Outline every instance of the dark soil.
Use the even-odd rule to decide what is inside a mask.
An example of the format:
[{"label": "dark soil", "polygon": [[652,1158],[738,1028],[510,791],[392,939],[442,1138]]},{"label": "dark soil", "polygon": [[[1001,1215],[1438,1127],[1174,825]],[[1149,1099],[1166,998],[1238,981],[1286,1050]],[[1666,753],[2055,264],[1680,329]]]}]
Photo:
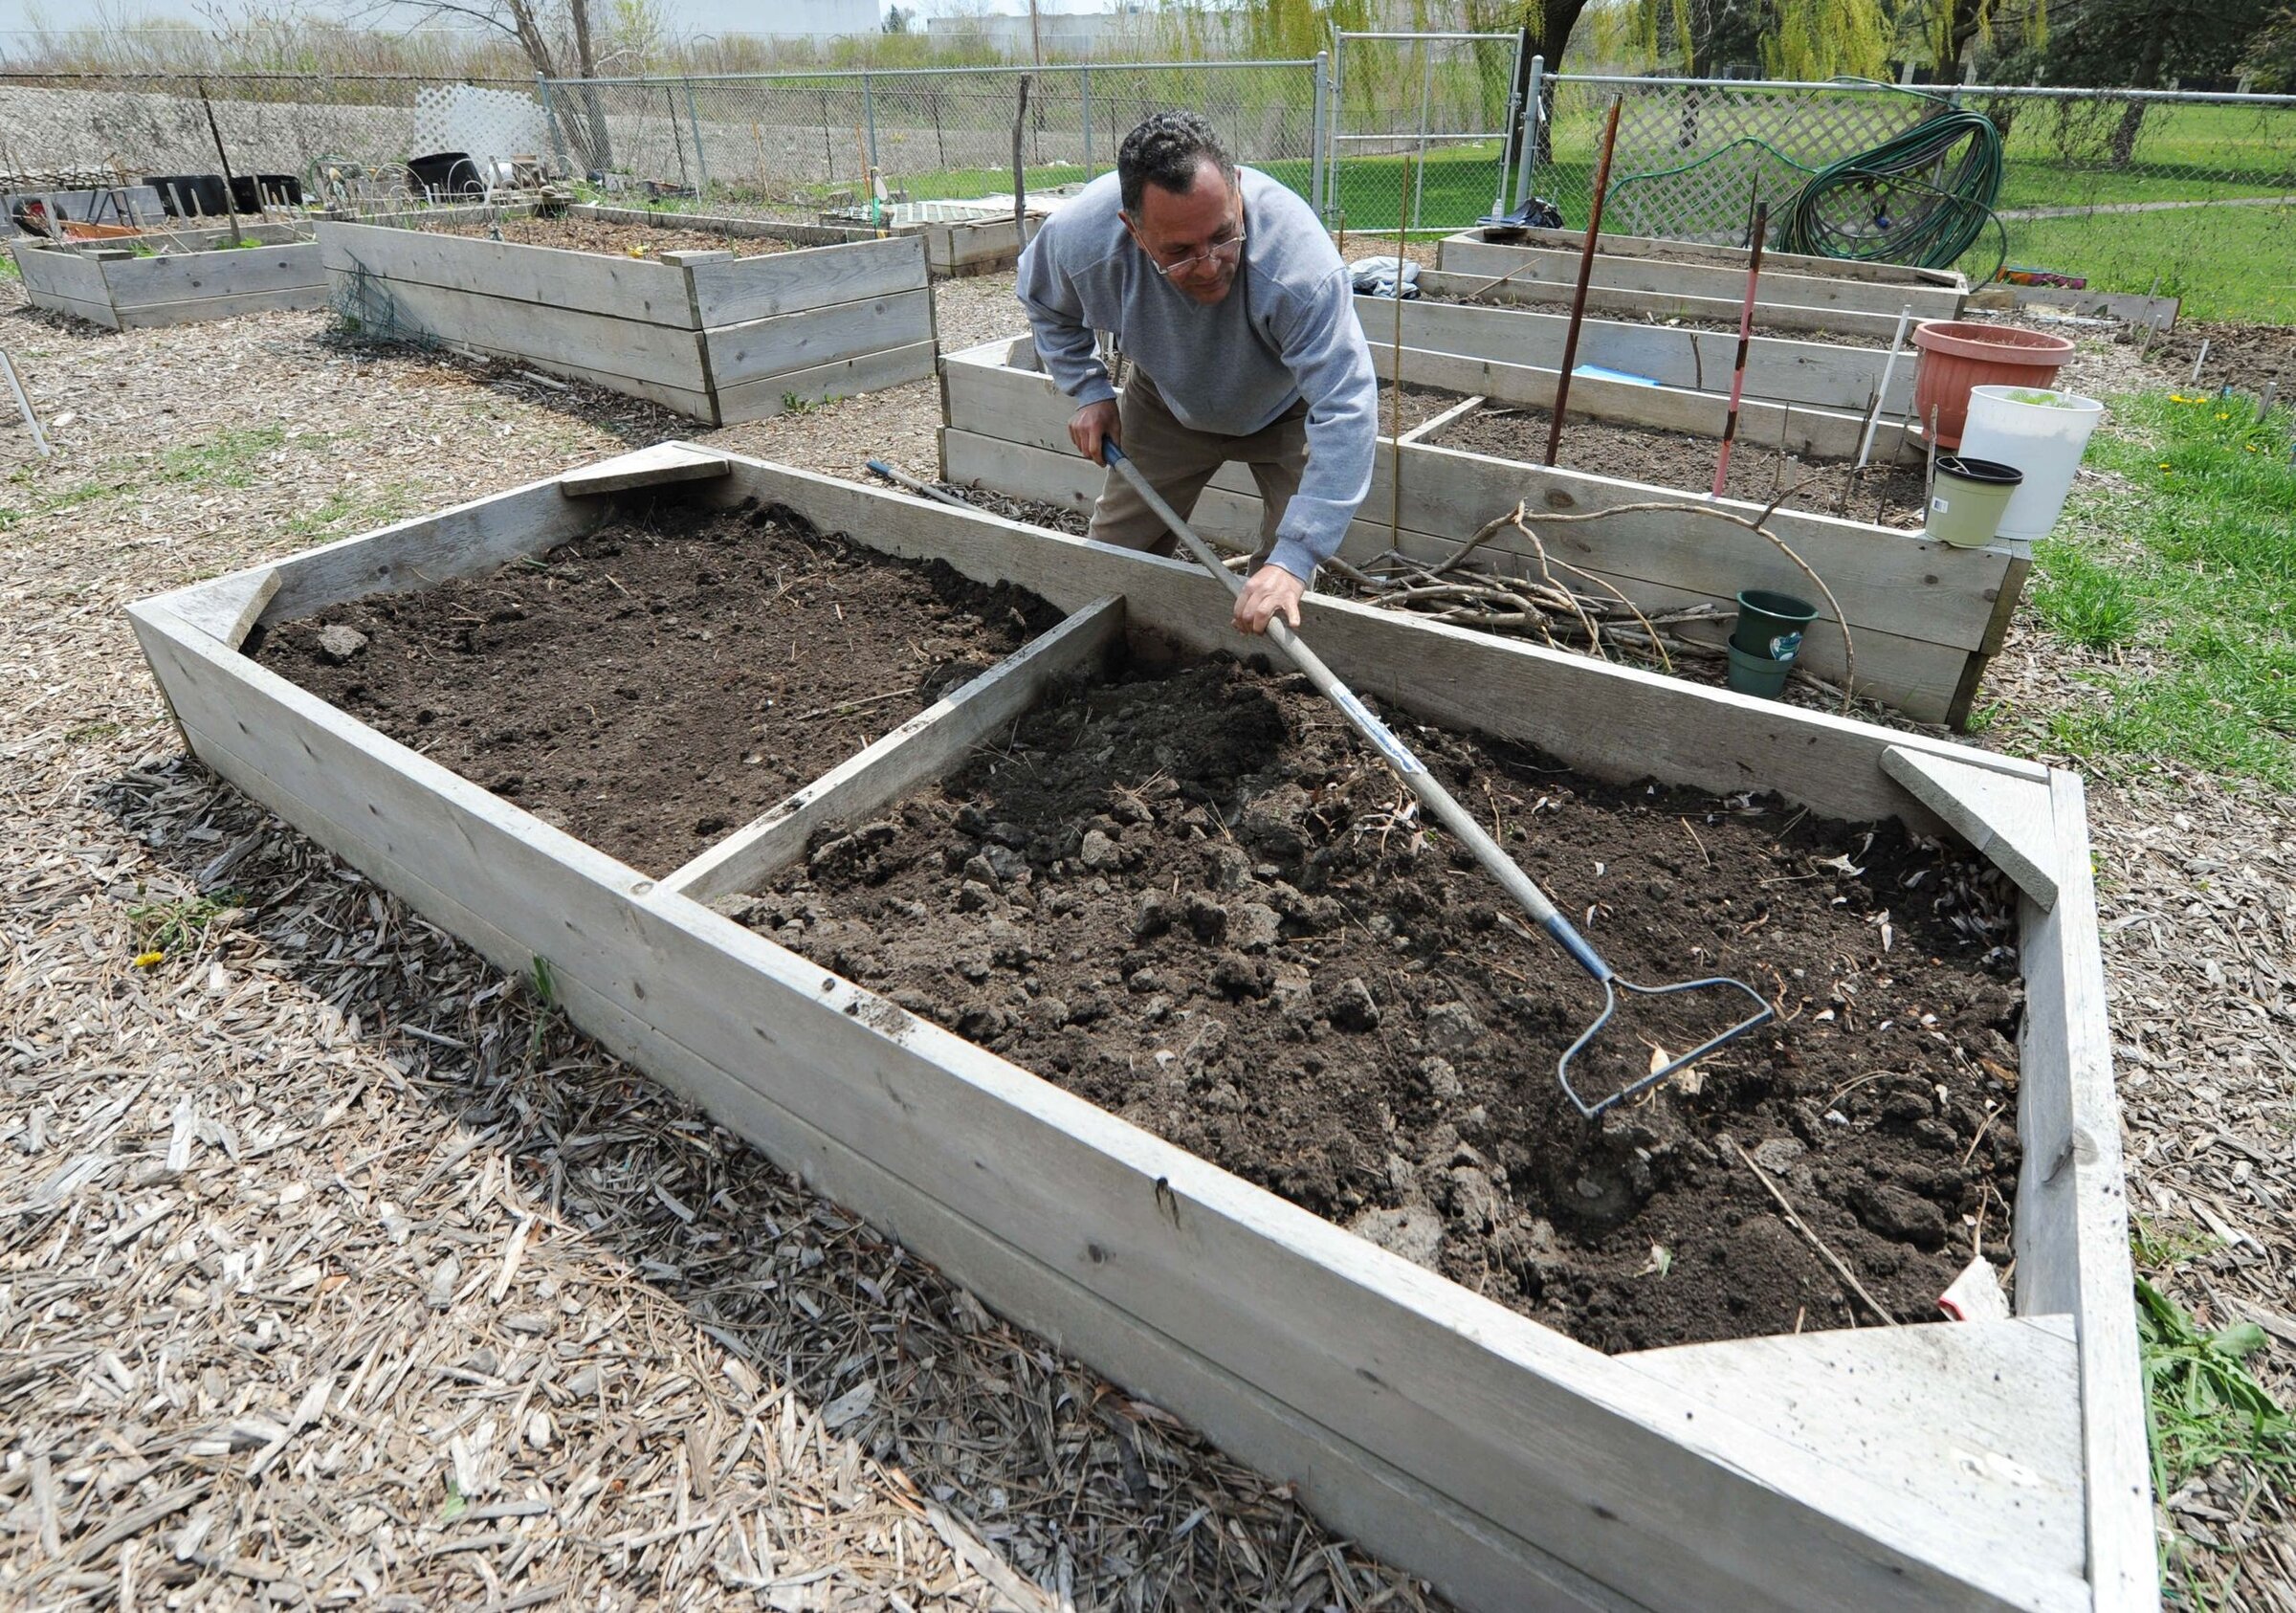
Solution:
[{"label": "dark soil", "polygon": [[[788,511],[713,512],[668,503],[491,576],[360,601],[250,637],[250,654],[334,705],[645,873],[664,875],[1061,619],[1045,602],[1006,585],[984,589],[940,563],[904,562],[818,532]],[[321,641],[331,629],[350,628],[365,641],[344,653]]]},{"label": "dark soil", "polygon": [[[2193,364],[2199,359],[2202,342],[2208,342],[2207,356],[2201,364],[2199,386],[2211,391],[2226,383],[2244,391],[2261,392],[2264,386],[2275,383],[2284,398],[2296,390],[2296,326],[2186,320],[2168,333],[2153,336],[2147,350],[2148,361],[2162,367],[2178,386],[2190,386]],[[2148,333],[2143,326],[2123,326],[2117,340],[2130,347],[2144,346]]]},{"label": "dark soil", "polygon": [[[1924,469],[1917,465],[1869,465],[1863,477],[1853,475],[1854,459],[1803,459],[1745,434],[1733,446],[1726,495],[1765,506],[1784,488],[1805,484],[1780,506],[1833,515],[1847,485],[1846,518],[1897,528],[1918,529],[1924,525]],[[1700,494],[1711,489],[1719,439],[1574,417],[1566,422],[1557,461],[1566,468]],[[1435,445],[1532,463],[1543,461],[1551,413],[1535,406],[1486,406],[1443,427],[1424,440]]]},{"label": "dark soil", "polygon": [[[1848,1324],[1852,1300],[1734,1150],[1739,1144],[1899,1319],[1921,1320],[1976,1247],[2004,1262],[2018,1159],[2013,1037],[2020,1009],[2007,889],[1990,870],[1886,827],[1870,832],[1756,799],[1592,783],[1518,747],[1409,727],[1402,732],[1627,977],[1650,983],[1735,972],[1780,1001],[1783,1020],[1711,1056],[1687,1080],[1586,1122],[1558,1091],[1554,1061],[1599,1006],[1599,993],[1549,944],[1520,930],[1494,883],[1449,840],[1421,831],[1401,787],[1302,680],[1224,661],[1067,690],[1023,721],[1011,742],[872,822],[832,829],[766,893],[730,904],[736,917],[806,955],[1227,1169],[1590,1344],[1612,1351]],[[1689,1048],[1734,1015],[1640,999],[1604,1036],[1612,1056],[1586,1074],[1597,1095],[1650,1070],[1654,1047]]]},{"label": "dark soil", "polygon": [[1045,501],[1017,497],[987,489],[937,481],[934,486],[983,511],[1009,519],[1080,537],[1088,532],[1091,518],[1089,512],[1081,512]]},{"label": "dark soil", "polygon": [[739,256],[766,255],[794,250],[791,242],[780,239],[732,235],[678,227],[669,221],[677,215],[664,214],[664,223],[641,225],[590,219],[577,216],[507,218],[495,225],[481,223],[455,225],[444,232],[615,256],[657,257],[661,252],[728,251]]},{"label": "dark soil", "polygon": [[[1636,316],[1618,309],[1589,309],[1585,318],[1613,323],[1642,324],[1656,327],[1725,334],[1734,341],[1739,329],[1736,319],[1721,320],[1691,317]],[[1887,340],[1878,343],[1868,335],[1822,330],[1778,328],[1765,320],[1757,304],[1752,334],[1758,338],[1860,347],[1887,346]],[[1504,287],[1480,299],[1422,292],[1425,301],[1466,303],[1473,299],[1479,305],[1513,308],[1529,312],[1568,315],[1568,299],[1507,299]],[[1370,339],[1377,344],[1376,333]]]}]

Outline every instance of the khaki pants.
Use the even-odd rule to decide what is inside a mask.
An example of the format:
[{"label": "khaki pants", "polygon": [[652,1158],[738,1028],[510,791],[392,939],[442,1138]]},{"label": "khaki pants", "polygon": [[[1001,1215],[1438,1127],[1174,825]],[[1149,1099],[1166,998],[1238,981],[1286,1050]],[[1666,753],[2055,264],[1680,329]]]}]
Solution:
[{"label": "khaki pants", "polygon": [[[1144,372],[1134,366],[1119,400],[1119,445],[1153,487],[1186,519],[1212,476],[1226,461],[1240,461],[1249,468],[1264,505],[1259,554],[1263,557],[1272,548],[1282,515],[1301,483],[1308,455],[1305,399],[1256,433],[1233,436],[1197,431],[1179,421]],[[1112,470],[1094,509],[1088,534],[1093,540],[1170,557],[1179,541],[1122,475]]]}]

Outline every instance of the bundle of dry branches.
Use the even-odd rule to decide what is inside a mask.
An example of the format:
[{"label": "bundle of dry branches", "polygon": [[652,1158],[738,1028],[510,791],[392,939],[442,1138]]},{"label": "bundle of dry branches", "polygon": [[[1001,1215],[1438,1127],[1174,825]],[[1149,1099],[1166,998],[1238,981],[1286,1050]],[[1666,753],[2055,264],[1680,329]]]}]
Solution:
[{"label": "bundle of dry branches", "polygon": [[[1616,660],[1633,658],[1672,673],[1676,657],[1711,662],[1727,659],[1723,645],[1683,635],[1679,630],[1693,624],[1730,624],[1735,613],[1710,602],[1646,614],[1610,582],[1553,557],[1527,519],[1520,501],[1512,510],[1483,524],[1468,540],[1439,561],[1423,561],[1392,548],[1365,567],[1336,560],[1329,564],[1364,601],[1489,631],[1536,633],[1547,646]],[[1645,501],[1571,516],[1543,515],[1541,524],[1590,521],[1631,512],[1672,510],[1719,519],[1761,536],[1796,565],[1822,596],[1844,638],[1846,677],[1839,689],[1797,664],[1791,676],[1849,709],[1855,678],[1855,643],[1838,602],[1820,575],[1766,525],[1770,516],[1796,489],[1787,489],[1758,518],[1749,519],[1723,508],[1696,502]],[[1464,563],[1505,530],[1523,539],[1536,563],[1536,576],[1491,566],[1462,572]]]}]

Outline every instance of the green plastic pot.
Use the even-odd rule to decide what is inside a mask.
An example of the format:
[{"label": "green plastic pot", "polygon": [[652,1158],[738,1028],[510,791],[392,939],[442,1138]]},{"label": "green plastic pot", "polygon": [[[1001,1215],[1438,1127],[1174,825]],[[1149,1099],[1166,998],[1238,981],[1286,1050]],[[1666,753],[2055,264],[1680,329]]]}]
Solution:
[{"label": "green plastic pot", "polygon": [[1733,643],[1728,646],[1729,663],[1727,685],[1733,692],[1774,699],[1779,696],[1793,664],[1791,659],[1777,659],[1751,653]]},{"label": "green plastic pot", "polygon": [[1737,593],[1738,614],[1730,644],[1752,656],[1786,664],[1795,660],[1807,627],[1817,616],[1816,607],[1800,599],[1770,590],[1751,589]]},{"label": "green plastic pot", "polygon": [[2024,478],[2020,469],[1996,461],[1958,455],[1939,455],[1935,463],[1935,473],[1925,535],[1957,547],[1976,548],[1993,543],[2010,501]]}]

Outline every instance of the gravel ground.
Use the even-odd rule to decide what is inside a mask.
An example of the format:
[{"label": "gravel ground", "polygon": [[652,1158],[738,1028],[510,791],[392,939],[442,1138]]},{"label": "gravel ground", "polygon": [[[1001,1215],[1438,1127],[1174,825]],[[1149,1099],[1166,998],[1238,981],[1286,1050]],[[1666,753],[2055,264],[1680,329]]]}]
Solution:
[{"label": "gravel ground", "polygon": [[[930,381],[715,434],[638,403],[450,359],[336,342],[323,314],[280,314],[122,337],[32,313],[0,278],[0,340],[25,372],[59,450],[34,463],[25,432],[0,424],[0,670],[13,695],[0,713],[0,1602],[40,1606],[351,1599],[382,1605],[901,1607],[1419,1607],[1423,1589],[1327,1537],[1275,1489],[872,1235],[566,1029],[536,1000],[187,761],[119,608],[129,600],[673,434],[854,477],[872,453],[930,474],[938,397]],[[2133,1204],[2169,1291],[2212,1325],[2257,1318],[2272,1336],[2260,1376],[2296,1401],[2296,820],[2285,804],[2172,768],[2092,772],[2091,806]],[[2162,1500],[2185,1577],[2211,1607],[2296,1611],[2296,1535],[2287,1495],[2229,1466]],[[2047,714],[2084,697],[2082,654],[2043,639],[2026,612],[1987,682],[2008,712],[1982,741],[2041,755]],[[952,349],[1022,329],[1006,275],[937,286],[941,342]],[[2182,378],[2089,341],[2064,382],[2101,390]]]}]

